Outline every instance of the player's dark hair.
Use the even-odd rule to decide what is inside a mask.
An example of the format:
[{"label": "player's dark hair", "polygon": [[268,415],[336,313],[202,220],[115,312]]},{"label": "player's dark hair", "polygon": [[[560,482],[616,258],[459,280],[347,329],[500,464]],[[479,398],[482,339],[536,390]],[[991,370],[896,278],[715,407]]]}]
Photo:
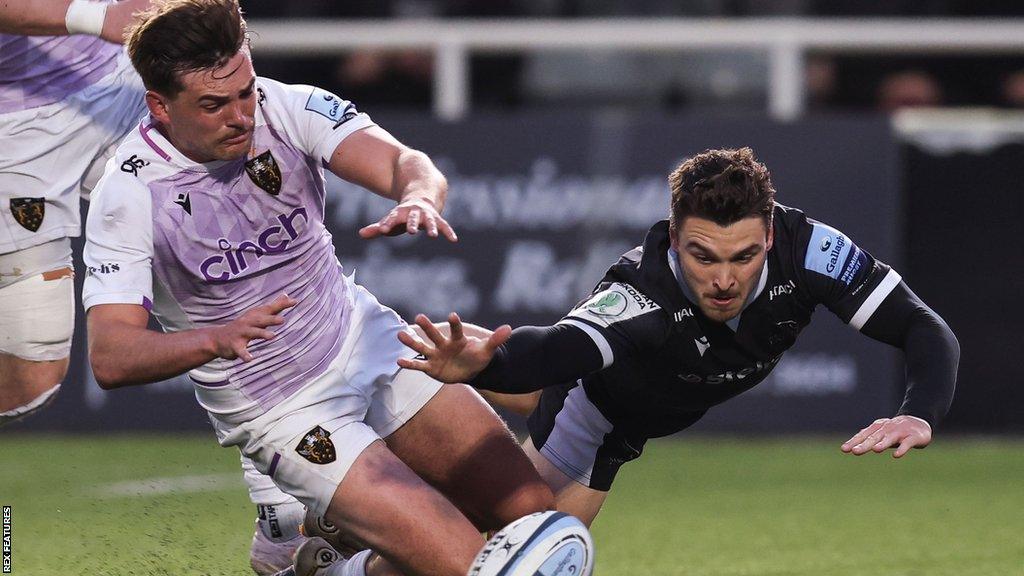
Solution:
[{"label": "player's dark hair", "polygon": [[247,39],[247,27],[237,0],[158,0],[142,14],[138,24],[128,32],[126,41],[132,64],[141,77],[146,88],[173,98],[184,89],[180,74],[221,66],[241,50]]},{"label": "player's dark hair", "polygon": [[769,172],[765,165],[757,161],[750,147],[738,149],[725,149],[707,150],[686,160],[669,175],[671,195],[670,227],[674,234],[687,216],[696,216],[710,220],[721,226],[726,226],[751,216],[761,216],[770,228],[772,221],[775,190],[772,185]]}]

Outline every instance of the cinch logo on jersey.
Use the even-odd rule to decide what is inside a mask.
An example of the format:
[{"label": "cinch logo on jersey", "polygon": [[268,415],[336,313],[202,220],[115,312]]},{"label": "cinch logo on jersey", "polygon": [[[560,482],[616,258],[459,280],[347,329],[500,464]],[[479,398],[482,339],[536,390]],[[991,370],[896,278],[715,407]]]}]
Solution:
[{"label": "cinch logo on jersey", "polygon": [[260,232],[255,239],[242,241],[236,246],[223,237],[218,242],[221,253],[209,257],[200,264],[199,271],[206,280],[213,282],[222,282],[227,281],[246,271],[252,263],[246,258],[247,254],[254,258],[253,262],[260,260],[263,256],[281,253],[285,251],[290,243],[300,235],[301,231],[297,227],[297,220],[300,215],[303,221],[309,222],[305,207],[295,208],[289,215],[279,215],[274,219],[277,223]]},{"label": "cinch logo on jersey", "polygon": [[677,378],[690,383],[720,384],[742,380],[753,375],[760,375],[769,371],[777,364],[781,357],[780,355],[767,362],[757,361],[753,366],[736,371],[729,371],[715,375],[684,374],[677,374]]}]

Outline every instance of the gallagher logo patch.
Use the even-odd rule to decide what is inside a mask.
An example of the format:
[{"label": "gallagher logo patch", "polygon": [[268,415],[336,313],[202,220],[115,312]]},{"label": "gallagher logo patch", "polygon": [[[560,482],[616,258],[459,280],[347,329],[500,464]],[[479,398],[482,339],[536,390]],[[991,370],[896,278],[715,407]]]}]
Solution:
[{"label": "gallagher logo patch", "polygon": [[838,281],[843,273],[850,255],[856,248],[851,240],[841,232],[833,228],[819,223],[814,223],[807,249],[804,264],[806,269],[829,277]]},{"label": "gallagher logo patch", "polygon": [[321,427],[317,426],[305,434],[300,442],[295,449],[299,454],[312,463],[321,465],[330,463],[335,461],[336,457],[336,451],[332,441],[330,439],[330,433]]}]

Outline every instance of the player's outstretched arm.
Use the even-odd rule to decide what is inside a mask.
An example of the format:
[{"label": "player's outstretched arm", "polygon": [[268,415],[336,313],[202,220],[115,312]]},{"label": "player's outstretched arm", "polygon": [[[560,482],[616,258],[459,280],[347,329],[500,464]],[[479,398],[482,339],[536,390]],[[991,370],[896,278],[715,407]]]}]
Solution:
[{"label": "player's outstretched arm", "polygon": [[422,229],[431,237],[443,236],[454,243],[458,235],[441,215],[447,194],[447,181],[426,154],[403,145],[386,131],[378,127],[371,127],[352,134],[341,142],[331,158],[328,168],[336,175],[398,202],[397,206],[380,220],[361,229],[360,236],[367,239],[404,233],[415,234]]},{"label": "player's outstretched arm", "polygon": [[955,389],[960,349],[957,339],[945,321],[926,305],[901,280],[861,329],[862,333],[872,338],[901,348],[905,354],[907,386],[904,401],[896,417],[877,420],[841,445],[844,452],[860,455],[871,451],[880,452],[895,446],[894,457],[901,457],[912,448],[923,448],[931,442],[932,429],[945,415],[951,404]]},{"label": "player's outstretched arm", "polygon": [[82,0],[76,1],[72,7],[72,0],[0,0],[0,32],[4,33],[24,35],[44,35],[53,36],[80,33],[91,34],[115,43],[122,43],[124,31],[134,20],[133,15],[149,7],[150,0],[125,0],[112,4]]},{"label": "player's outstretched arm", "polygon": [[170,333],[147,330],[149,313],[143,306],[131,304],[102,304],[90,308],[88,314],[89,352],[90,362],[97,381],[102,388],[109,389],[164,380],[181,374],[217,358],[250,360],[254,358],[247,348],[252,340],[271,340],[276,334],[268,328],[282,324],[286,321],[280,313],[298,303],[286,295],[281,295],[272,302],[249,310],[236,319],[224,325]]},{"label": "player's outstretched arm", "polygon": [[416,323],[425,333],[429,341],[420,340],[407,333],[400,333],[399,338],[405,345],[422,355],[423,359],[403,359],[398,362],[401,367],[422,371],[440,381],[449,383],[464,382],[476,388],[511,394],[529,393],[550,386],[578,379],[603,367],[603,358],[601,352],[587,334],[573,326],[560,324],[546,327],[525,326],[512,330],[506,325],[497,329],[486,339],[467,336],[457,315],[453,313],[449,318],[451,337],[444,336],[423,314],[417,316]]}]

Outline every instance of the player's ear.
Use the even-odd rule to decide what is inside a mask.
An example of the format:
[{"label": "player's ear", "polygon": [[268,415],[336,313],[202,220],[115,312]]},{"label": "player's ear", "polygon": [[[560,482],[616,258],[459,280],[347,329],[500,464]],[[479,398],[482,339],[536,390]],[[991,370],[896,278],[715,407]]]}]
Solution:
[{"label": "player's ear", "polygon": [[773,222],[769,222],[767,232],[767,238],[765,251],[768,251],[772,249],[774,238],[774,231]]},{"label": "player's ear", "polygon": [[679,242],[678,237],[679,231],[674,225],[670,225],[669,231],[670,243],[671,248],[677,252],[679,251]]},{"label": "player's ear", "polygon": [[162,124],[169,124],[170,120],[167,108],[167,97],[148,89],[145,95],[145,100],[152,117]]}]

